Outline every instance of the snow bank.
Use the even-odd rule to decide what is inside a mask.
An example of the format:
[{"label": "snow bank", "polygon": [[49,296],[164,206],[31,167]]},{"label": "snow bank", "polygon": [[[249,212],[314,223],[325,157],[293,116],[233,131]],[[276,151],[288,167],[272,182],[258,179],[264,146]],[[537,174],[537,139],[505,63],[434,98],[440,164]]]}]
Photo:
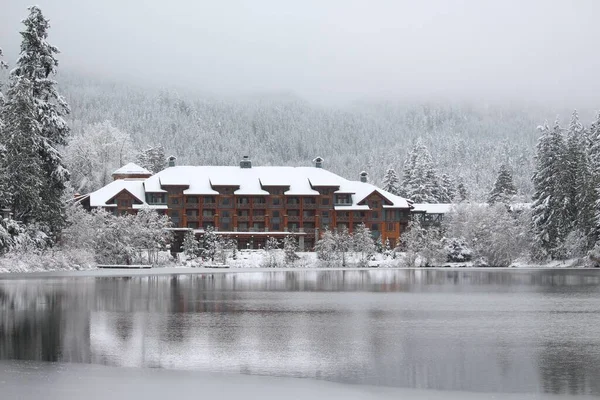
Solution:
[{"label": "snow bank", "polygon": [[68,271],[73,270],[82,270],[95,268],[96,264],[93,253],[85,250],[58,250],[56,251],[48,251],[41,253],[9,253],[0,258],[0,273],[53,271],[62,270]]}]

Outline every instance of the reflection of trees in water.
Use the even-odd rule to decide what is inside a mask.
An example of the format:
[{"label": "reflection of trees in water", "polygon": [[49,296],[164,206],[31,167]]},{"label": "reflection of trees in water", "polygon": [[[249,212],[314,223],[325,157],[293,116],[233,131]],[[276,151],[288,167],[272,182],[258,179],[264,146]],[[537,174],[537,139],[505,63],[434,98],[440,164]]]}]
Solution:
[{"label": "reflection of trees in water", "polygon": [[540,350],[538,363],[541,382],[545,392],[557,394],[600,394],[600,361],[600,354],[597,346],[592,344],[586,345],[562,341],[560,342],[545,342]]},{"label": "reflection of trees in water", "polygon": [[87,362],[89,358],[89,312],[84,310],[88,303],[84,296],[85,291],[77,290],[72,291],[58,289],[51,284],[38,282],[8,282],[0,285],[0,307],[2,314],[0,321],[0,359],[14,359],[48,361]]}]

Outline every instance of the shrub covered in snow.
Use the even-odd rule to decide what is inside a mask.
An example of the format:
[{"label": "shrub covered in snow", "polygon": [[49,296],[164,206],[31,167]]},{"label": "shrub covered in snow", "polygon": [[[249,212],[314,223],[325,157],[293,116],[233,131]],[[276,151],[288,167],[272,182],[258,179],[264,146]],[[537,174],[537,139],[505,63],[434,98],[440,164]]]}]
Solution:
[{"label": "shrub covered in snow", "polygon": [[460,237],[461,238],[444,238],[442,241],[445,250],[447,254],[447,262],[468,262],[472,260],[472,250],[468,246],[464,238]]}]

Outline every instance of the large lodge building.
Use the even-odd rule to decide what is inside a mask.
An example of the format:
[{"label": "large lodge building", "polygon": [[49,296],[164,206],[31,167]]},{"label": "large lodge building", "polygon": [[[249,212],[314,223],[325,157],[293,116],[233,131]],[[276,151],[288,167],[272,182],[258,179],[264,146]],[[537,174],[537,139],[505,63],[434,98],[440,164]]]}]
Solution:
[{"label": "large lodge building", "polygon": [[385,191],[367,182],[367,173],[361,172],[359,181],[347,180],[323,168],[323,158],[316,158],[312,167],[253,166],[249,158],[244,156],[239,166],[175,166],[175,158],[171,157],[167,168],[155,174],[132,163],[124,166],[113,173],[114,181],[102,188],[84,197],[81,202],[87,208],[103,208],[116,214],[135,213],[141,208],[149,207],[169,216],[174,230],[182,235],[190,229],[201,235],[208,226],[212,226],[218,234],[234,238],[238,243],[238,248],[263,248],[268,237],[282,238],[289,235],[297,236],[300,249],[312,249],[321,232],[327,227],[331,229],[346,226],[351,233],[357,225],[363,223],[370,229],[375,237],[394,244],[408,225],[413,207],[410,201]]}]

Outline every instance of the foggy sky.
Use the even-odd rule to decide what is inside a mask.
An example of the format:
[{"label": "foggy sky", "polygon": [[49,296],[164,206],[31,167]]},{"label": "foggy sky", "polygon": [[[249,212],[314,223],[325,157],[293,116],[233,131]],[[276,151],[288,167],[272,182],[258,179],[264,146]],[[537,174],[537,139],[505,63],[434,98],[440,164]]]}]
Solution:
[{"label": "foggy sky", "polygon": [[[600,53],[597,49],[600,32],[600,24],[596,22],[600,5],[599,0],[498,0],[409,0],[371,1],[333,0],[243,0],[49,0],[37,2],[52,25],[49,41],[61,49],[60,68],[106,77],[144,81],[165,87],[180,86],[227,94],[280,91],[293,92],[308,99],[319,101],[341,101],[363,97],[413,99],[436,97],[496,101],[519,100],[565,104],[574,107],[600,107]],[[18,33],[31,1],[0,0],[0,45],[5,51],[5,60],[13,65],[20,41]]]}]

